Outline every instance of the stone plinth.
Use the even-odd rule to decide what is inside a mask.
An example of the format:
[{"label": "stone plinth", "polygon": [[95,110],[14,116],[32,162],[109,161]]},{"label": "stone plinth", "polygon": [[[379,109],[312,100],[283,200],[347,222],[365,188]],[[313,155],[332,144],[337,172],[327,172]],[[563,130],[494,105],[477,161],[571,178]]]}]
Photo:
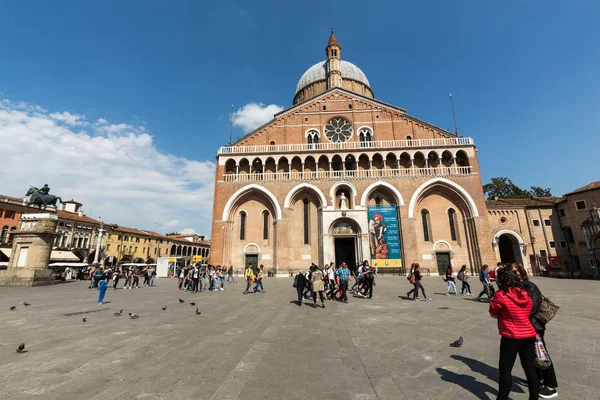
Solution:
[{"label": "stone plinth", "polygon": [[0,272],[0,286],[36,286],[54,284],[55,282],[53,271],[48,268],[52,248],[56,234],[56,229],[58,222],[58,215],[49,213],[37,213],[33,214],[23,214],[19,222],[18,230],[12,233],[13,237],[13,244],[11,256],[7,270]]}]

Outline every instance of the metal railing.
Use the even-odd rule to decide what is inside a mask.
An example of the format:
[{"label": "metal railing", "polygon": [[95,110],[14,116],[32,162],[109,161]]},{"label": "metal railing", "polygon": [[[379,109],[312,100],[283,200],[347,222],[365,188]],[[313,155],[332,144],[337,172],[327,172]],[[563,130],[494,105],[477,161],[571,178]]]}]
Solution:
[{"label": "metal railing", "polygon": [[353,141],[338,143],[326,142],[310,144],[306,143],[298,144],[292,144],[241,146],[226,146],[222,147],[218,150],[218,154],[266,153],[290,152],[328,150],[344,150],[390,148],[398,148],[456,146],[474,145],[473,139],[469,137],[457,137],[455,138],[417,139],[403,140],[390,140],[365,142]]},{"label": "metal railing", "polygon": [[266,181],[285,181],[322,180],[359,179],[386,178],[415,178],[429,176],[461,176],[476,175],[471,166],[454,166],[448,167],[445,166],[441,167],[385,169],[357,170],[321,171],[276,172],[254,173],[248,174],[244,173],[238,174],[224,174],[222,182],[243,182]]}]

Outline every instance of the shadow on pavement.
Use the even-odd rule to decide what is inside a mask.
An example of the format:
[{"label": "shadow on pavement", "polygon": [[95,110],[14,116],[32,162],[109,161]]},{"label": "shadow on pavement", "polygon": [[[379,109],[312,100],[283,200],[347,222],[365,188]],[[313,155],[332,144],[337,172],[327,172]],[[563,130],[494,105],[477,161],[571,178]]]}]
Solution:
[{"label": "shadow on pavement", "polygon": [[496,389],[482,382],[478,382],[475,378],[467,375],[460,374],[441,368],[436,368],[436,371],[439,373],[442,380],[448,382],[453,383],[469,391],[479,399],[489,399],[488,392],[494,399],[498,393]]},{"label": "shadow on pavement", "polygon": [[[450,355],[452,359],[460,361],[467,365],[472,371],[480,374],[485,376],[489,379],[495,382],[498,382],[499,376],[497,368],[488,365],[480,361],[470,358],[459,355]],[[523,389],[519,386],[514,383],[513,384],[510,392],[524,393]]]}]

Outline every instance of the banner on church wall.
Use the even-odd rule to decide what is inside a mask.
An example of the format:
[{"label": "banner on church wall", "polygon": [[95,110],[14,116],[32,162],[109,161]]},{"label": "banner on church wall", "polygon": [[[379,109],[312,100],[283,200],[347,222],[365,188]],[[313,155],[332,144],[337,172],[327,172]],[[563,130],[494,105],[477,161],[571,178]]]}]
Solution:
[{"label": "banner on church wall", "polygon": [[371,266],[379,268],[402,268],[401,252],[399,227],[396,206],[368,206],[369,230],[369,244],[371,257]]}]

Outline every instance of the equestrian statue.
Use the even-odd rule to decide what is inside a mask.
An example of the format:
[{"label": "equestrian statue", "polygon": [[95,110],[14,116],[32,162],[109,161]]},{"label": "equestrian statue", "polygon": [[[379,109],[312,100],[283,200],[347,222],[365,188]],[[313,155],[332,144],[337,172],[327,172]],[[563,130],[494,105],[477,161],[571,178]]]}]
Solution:
[{"label": "equestrian statue", "polygon": [[42,206],[44,206],[44,210],[50,205],[57,209],[57,201],[62,203],[62,199],[58,196],[55,196],[49,193],[50,189],[46,183],[41,189],[31,186],[25,195],[30,197],[29,201],[26,207],[26,213],[30,205],[37,205],[40,211],[42,210]]}]

